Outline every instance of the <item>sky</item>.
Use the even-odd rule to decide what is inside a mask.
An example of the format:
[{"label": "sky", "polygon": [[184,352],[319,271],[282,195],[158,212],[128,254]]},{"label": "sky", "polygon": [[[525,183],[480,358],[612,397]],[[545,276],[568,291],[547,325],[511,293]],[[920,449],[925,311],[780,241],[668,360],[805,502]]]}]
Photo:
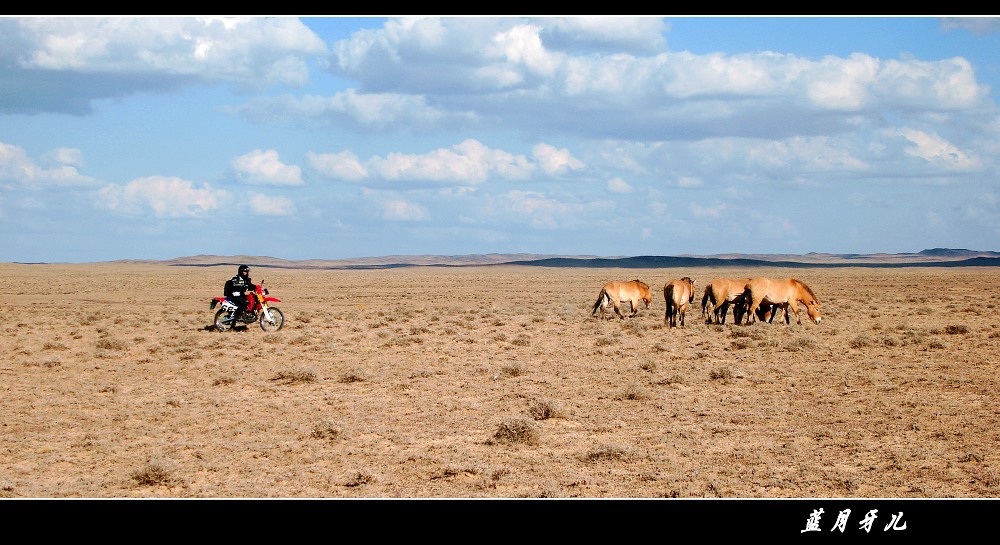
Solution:
[{"label": "sky", "polygon": [[252,255],[294,260],[394,256],[516,253],[600,256],[918,252],[932,247],[1000,251],[1000,17],[552,17],[115,17],[1,16],[0,21],[0,262],[98,262],[124,259],[163,260],[196,255]]}]

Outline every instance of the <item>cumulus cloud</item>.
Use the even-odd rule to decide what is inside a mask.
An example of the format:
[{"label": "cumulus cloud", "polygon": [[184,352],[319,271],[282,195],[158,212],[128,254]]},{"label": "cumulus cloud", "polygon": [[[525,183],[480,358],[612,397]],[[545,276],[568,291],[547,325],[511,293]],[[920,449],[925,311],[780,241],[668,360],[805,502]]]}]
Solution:
[{"label": "cumulus cloud", "polygon": [[249,184],[258,185],[293,186],[303,185],[301,167],[285,165],[280,161],[277,151],[257,149],[249,153],[234,159],[232,164],[239,180]]},{"label": "cumulus cloud", "polygon": [[256,193],[250,196],[249,203],[250,209],[254,214],[264,216],[290,216],[294,214],[296,209],[293,203],[289,198],[281,196],[270,196]]},{"label": "cumulus cloud", "polygon": [[475,113],[459,111],[451,111],[427,104],[427,97],[394,93],[360,93],[352,88],[329,96],[308,95],[300,98],[288,95],[259,98],[239,106],[226,108],[228,112],[244,117],[255,122],[271,124],[300,124],[319,127],[346,127],[363,132],[368,132],[402,128],[423,130],[462,123],[475,122]]},{"label": "cumulus cloud", "polygon": [[76,187],[92,187],[100,184],[94,178],[80,174],[77,167],[82,161],[82,155],[78,149],[61,148],[46,154],[45,159],[48,164],[43,167],[30,158],[22,147],[0,142],[0,189],[12,190],[17,189],[39,190]]},{"label": "cumulus cloud", "polygon": [[[664,24],[659,18],[430,18],[389,19],[381,29],[360,31],[333,45],[333,70],[358,81],[365,94],[389,93],[420,97],[437,110],[460,112],[479,123],[498,122],[511,127],[533,126],[544,115],[550,130],[595,137],[611,137],[645,141],[692,140],[725,136],[779,138],[851,131],[862,117],[881,111],[914,116],[919,112],[964,112],[983,106],[988,99],[988,87],[977,82],[972,64],[959,57],[924,62],[915,58],[883,59],[862,53],[814,59],[768,51],[729,54],[662,51]],[[617,44],[614,49],[583,51],[563,47],[591,40]],[[628,37],[646,46],[627,47]]]},{"label": "cumulus cloud", "polygon": [[411,221],[424,220],[429,217],[428,211],[421,205],[401,199],[393,199],[380,203],[383,210],[382,218],[387,220],[394,221]]},{"label": "cumulus cloud", "polygon": [[337,153],[318,154],[314,152],[307,152],[307,162],[311,168],[328,178],[338,180],[356,181],[366,179],[369,175],[368,170],[352,151],[344,151]]},{"label": "cumulus cloud", "polygon": [[611,179],[607,183],[607,187],[610,192],[621,194],[628,194],[634,191],[633,187],[621,178],[616,177]]},{"label": "cumulus cloud", "polygon": [[585,166],[583,162],[573,157],[570,151],[565,148],[558,149],[551,145],[542,143],[536,145],[533,149],[533,156],[537,160],[543,171],[549,174],[560,174],[572,170],[577,170],[581,169]]},{"label": "cumulus cloud", "polygon": [[228,193],[221,190],[214,190],[207,183],[198,188],[193,182],[174,177],[152,176],[134,180],[123,186],[112,184],[102,187],[97,193],[99,205],[107,209],[129,215],[142,215],[151,214],[158,218],[179,218],[203,216],[219,208],[221,203],[227,201]]},{"label": "cumulus cloud", "polygon": [[25,17],[7,19],[0,23],[4,34],[16,36],[19,50],[8,52],[21,68],[54,71],[64,70],[85,73],[139,73],[191,76],[208,81],[228,81],[255,88],[277,83],[300,86],[308,80],[307,57],[327,52],[326,44],[298,19],[282,17],[269,18],[253,17]]},{"label": "cumulus cloud", "polygon": [[416,181],[464,185],[475,185],[483,183],[490,179],[523,180],[529,178],[537,166],[526,157],[487,147],[477,140],[469,139],[446,149],[440,148],[424,154],[391,153],[383,157],[373,157],[361,164],[352,153],[346,152],[330,154],[309,154],[308,158],[310,165],[323,175],[331,178],[357,181],[366,178],[388,181]]}]

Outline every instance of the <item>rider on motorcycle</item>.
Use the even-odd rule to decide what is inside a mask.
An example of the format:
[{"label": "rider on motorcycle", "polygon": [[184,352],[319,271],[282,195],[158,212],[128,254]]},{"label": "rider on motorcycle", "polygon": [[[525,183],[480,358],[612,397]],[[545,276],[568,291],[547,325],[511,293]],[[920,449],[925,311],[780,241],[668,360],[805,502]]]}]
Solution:
[{"label": "rider on motorcycle", "polygon": [[246,265],[239,265],[237,275],[225,283],[224,294],[228,301],[236,305],[236,309],[230,312],[225,320],[230,322],[242,315],[246,308],[252,292],[256,290],[256,286],[251,281],[249,274],[249,267]]}]

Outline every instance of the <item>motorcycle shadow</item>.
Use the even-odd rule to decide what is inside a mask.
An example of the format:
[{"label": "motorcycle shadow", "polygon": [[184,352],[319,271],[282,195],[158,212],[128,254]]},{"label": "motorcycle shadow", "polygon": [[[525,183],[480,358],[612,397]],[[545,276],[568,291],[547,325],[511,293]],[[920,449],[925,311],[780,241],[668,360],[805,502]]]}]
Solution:
[{"label": "motorcycle shadow", "polygon": [[[244,325],[237,325],[226,332],[237,331],[247,331],[249,326]],[[203,327],[203,331],[218,331],[214,324],[210,324]]]}]

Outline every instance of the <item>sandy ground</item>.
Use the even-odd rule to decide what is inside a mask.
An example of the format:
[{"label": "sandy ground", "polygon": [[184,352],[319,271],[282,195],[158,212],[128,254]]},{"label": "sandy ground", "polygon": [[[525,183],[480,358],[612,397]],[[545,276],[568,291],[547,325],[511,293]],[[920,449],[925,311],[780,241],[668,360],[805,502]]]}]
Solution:
[{"label": "sandy ground", "polygon": [[[5,313],[0,388],[0,498],[997,498],[1000,494],[1000,383],[997,379],[1000,329],[996,323],[1000,278],[995,268],[619,269],[561,269],[515,266],[427,267],[344,271],[253,268],[252,278],[268,286],[287,322],[281,331],[214,331],[208,303],[236,267],[184,267],[149,264],[0,265],[0,293]],[[794,276],[811,286],[822,302],[823,322],[797,324],[707,325],[698,306],[688,311],[685,328],[664,328],[663,284],[682,275],[695,278],[697,294],[715,276]],[[653,304],[630,320],[594,318],[590,311],[604,282],[639,278],[654,288]]]}]

